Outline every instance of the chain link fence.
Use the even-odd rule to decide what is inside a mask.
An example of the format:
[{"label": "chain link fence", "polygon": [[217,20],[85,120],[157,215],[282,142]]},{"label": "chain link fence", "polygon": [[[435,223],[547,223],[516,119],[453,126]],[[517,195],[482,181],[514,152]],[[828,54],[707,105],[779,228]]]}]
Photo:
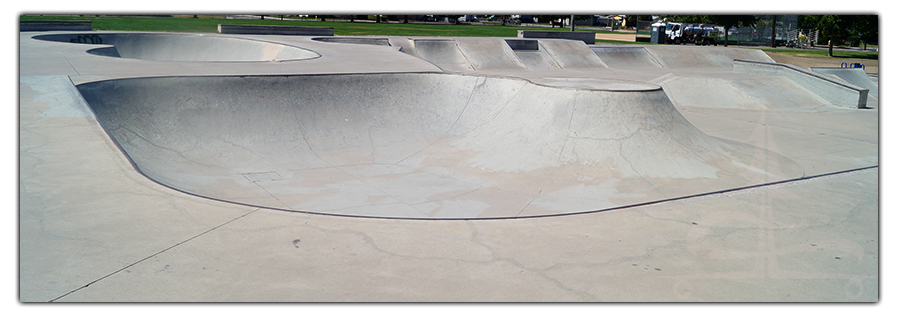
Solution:
[{"label": "chain link fence", "polygon": [[[799,15],[755,15],[759,20],[755,27],[747,27],[733,28],[729,30],[728,37],[729,44],[733,44],[745,46],[770,46],[772,42],[773,31],[776,46],[788,46],[793,39],[795,44],[799,44],[798,24],[799,20]],[[721,42],[724,42],[724,35],[720,35]]]}]

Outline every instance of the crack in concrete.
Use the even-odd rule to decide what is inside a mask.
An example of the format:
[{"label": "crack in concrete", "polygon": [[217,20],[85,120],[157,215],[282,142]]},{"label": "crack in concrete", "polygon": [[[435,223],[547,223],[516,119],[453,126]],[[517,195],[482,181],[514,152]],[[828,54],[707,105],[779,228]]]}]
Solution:
[{"label": "crack in concrete", "polygon": [[296,111],[291,111],[294,117],[297,124],[298,129],[301,135],[309,149],[315,156],[330,166],[334,166],[332,164],[320,156],[312,146],[307,138],[302,125]]},{"label": "crack in concrete", "polygon": [[[171,148],[158,145],[151,141],[147,138],[141,135],[126,127],[119,127],[115,129],[119,129],[124,130],[129,132],[140,139],[151,145],[160,149],[169,151],[176,154],[189,163],[196,164],[196,165],[212,167],[217,168],[223,170],[229,171],[231,169],[215,165],[202,163],[196,161],[190,158],[185,156],[182,152]],[[133,163],[134,167],[139,168],[138,164],[133,161],[124,148],[120,147],[122,152],[124,153],[129,160]]]},{"label": "crack in concrete", "polygon": [[471,241],[487,250],[491,253],[491,260],[487,263],[502,262],[506,262],[524,271],[528,271],[538,275],[565,291],[569,292],[581,297],[584,301],[599,301],[598,298],[586,292],[569,287],[564,284],[557,279],[545,273],[545,271],[552,269],[555,265],[544,269],[536,268],[529,268],[514,258],[510,257],[504,257],[498,256],[498,252],[479,239],[480,232],[473,221],[466,220],[466,222],[472,231]]},{"label": "crack in concrete", "polygon": [[490,260],[482,261],[458,258],[438,257],[422,257],[394,252],[379,246],[374,238],[365,232],[351,229],[335,229],[325,228],[309,224],[308,222],[303,224],[304,225],[325,233],[334,234],[349,234],[361,237],[366,244],[371,246],[376,251],[386,254],[391,257],[395,257],[419,260],[449,260],[459,262],[476,263],[480,264],[490,262]]}]

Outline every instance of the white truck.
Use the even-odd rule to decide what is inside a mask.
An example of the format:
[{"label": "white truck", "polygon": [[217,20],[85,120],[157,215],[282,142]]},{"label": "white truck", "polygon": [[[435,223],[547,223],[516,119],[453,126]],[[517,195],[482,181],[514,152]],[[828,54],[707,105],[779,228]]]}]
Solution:
[{"label": "white truck", "polygon": [[668,22],[666,25],[666,43],[677,44],[693,43],[696,45],[717,45],[719,37],[719,27],[711,25],[701,24],[690,24],[674,22]]}]

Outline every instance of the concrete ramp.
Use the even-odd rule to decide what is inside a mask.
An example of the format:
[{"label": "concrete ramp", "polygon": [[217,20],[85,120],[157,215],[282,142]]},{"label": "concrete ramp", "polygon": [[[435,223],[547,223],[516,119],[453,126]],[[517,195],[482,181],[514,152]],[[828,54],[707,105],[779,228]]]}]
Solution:
[{"label": "concrete ramp", "polygon": [[345,75],[164,77],[113,80],[82,84],[77,87],[105,129],[138,170],[153,181],[186,193],[222,201],[280,210],[355,216],[432,219],[506,218],[586,212],[799,177],[804,171],[792,161],[773,152],[710,138],[682,117],[659,86],[632,82],[574,78],[546,78],[533,82],[520,79],[443,74],[359,74]]},{"label": "concrete ramp", "polygon": [[451,39],[412,39],[415,50],[415,55],[433,64],[446,71],[473,71],[474,67],[470,64],[457,45],[456,41]]},{"label": "concrete ramp", "polygon": [[563,69],[604,69],[609,67],[594,54],[595,53],[581,41],[565,40],[539,39],[540,46],[553,60],[557,64]]},{"label": "concrete ramp", "polygon": [[[442,70],[459,72],[464,71],[519,70],[602,69],[608,68],[583,42],[570,40],[503,39],[495,38],[460,38],[458,39],[410,39],[414,49],[401,46],[404,52],[421,58],[440,67]],[[401,44],[391,39],[392,46]]]},{"label": "concrete ramp", "polygon": [[763,110],[811,110],[831,105],[831,103],[784,77],[756,76],[744,76],[739,79],[731,77],[689,76],[673,76],[654,82],[661,85],[669,95],[673,102],[679,105],[702,108],[717,108]]},{"label": "concrete ramp", "polygon": [[506,39],[506,42],[521,62],[530,70],[559,70],[560,66],[555,62],[545,50],[541,48],[539,43],[537,40],[525,39]]},{"label": "concrete ramp", "polygon": [[788,78],[809,91],[838,106],[857,108],[862,108],[866,106],[868,97],[868,89],[849,83],[843,80],[788,64],[747,60],[735,60],[733,72],[738,73],[769,76],[778,76]]},{"label": "concrete ramp", "polygon": [[461,38],[456,40],[457,45],[462,53],[475,70],[522,70],[526,68],[513,51],[503,39],[492,38],[478,39]]},{"label": "concrete ramp", "polygon": [[656,47],[645,47],[646,51],[662,66],[668,68],[706,68],[732,70],[734,66],[733,61],[736,59],[742,59],[774,63],[774,61],[762,51],[754,49],[745,49],[733,47],[691,46],[660,46]]},{"label": "concrete ramp", "polygon": [[591,47],[591,49],[604,63],[612,69],[622,69],[631,70],[636,69],[659,68],[663,67],[642,47]]},{"label": "concrete ramp", "polygon": [[517,50],[515,52],[517,56],[529,70],[559,70],[560,68],[558,64],[551,58],[550,58],[546,52],[538,50],[532,51],[521,51]]},{"label": "concrete ramp", "polygon": [[865,88],[869,90],[869,95],[876,97],[878,96],[878,84],[868,76],[864,70],[860,68],[838,68],[816,67],[811,67],[810,70],[820,73],[835,76],[851,84]]}]

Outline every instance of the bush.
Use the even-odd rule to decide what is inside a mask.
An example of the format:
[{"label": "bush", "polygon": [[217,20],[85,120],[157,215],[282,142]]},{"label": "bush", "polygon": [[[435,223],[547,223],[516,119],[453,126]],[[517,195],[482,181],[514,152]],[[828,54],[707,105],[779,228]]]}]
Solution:
[{"label": "bush", "polygon": [[848,41],[850,45],[850,47],[859,47],[860,45],[860,37],[856,36],[852,36],[848,38]]}]

